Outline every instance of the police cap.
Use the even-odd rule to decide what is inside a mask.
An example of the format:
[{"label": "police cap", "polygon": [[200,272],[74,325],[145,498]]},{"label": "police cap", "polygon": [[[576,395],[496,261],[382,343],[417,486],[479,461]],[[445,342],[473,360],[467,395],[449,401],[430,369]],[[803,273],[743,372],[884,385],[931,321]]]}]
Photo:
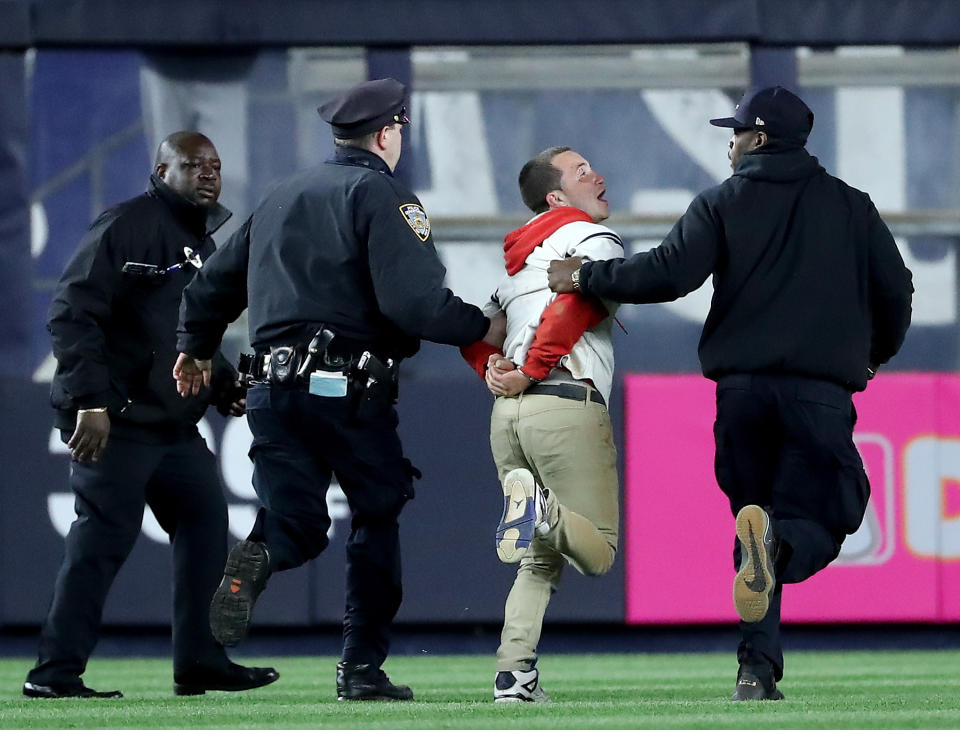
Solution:
[{"label": "police cap", "polygon": [[782,86],[775,86],[759,89],[750,89],[743,95],[732,117],[711,119],[710,124],[720,127],[752,129],[768,132],[770,137],[804,143],[813,127],[814,114],[800,98]]},{"label": "police cap", "polygon": [[346,139],[351,139],[371,133],[385,126],[397,123],[404,124],[409,123],[404,104],[407,88],[393,77],[362,82],[318,107],[318,113],[323,120],[330,123],[335,137]]}]

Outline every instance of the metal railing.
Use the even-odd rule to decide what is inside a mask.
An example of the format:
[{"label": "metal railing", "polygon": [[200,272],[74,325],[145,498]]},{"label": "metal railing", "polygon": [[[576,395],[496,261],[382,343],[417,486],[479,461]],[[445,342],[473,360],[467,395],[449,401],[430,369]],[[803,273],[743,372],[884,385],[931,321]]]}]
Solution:
[{"label": "metal railing", "polygon": [[[639,46],[489,47],[414,47],[411,54],[414,87],[421,92],[458,91],[581,89],[741,89],[749,83],[750,46],[744,43]],[[801,87],[947,87],[960,85],[960,50],[956,47],[915,49],[887,46],[823,49],[797,48],[797,76]],[[366,65],[361,48],[291,48],[288,78],[291,87],[307,94],[345,88],[366,77]]]},{"label": "metal railing", "polygon": [[[434,239],[446,243],[488,241],[500,241],[505,233],[523,225],[528,219],[522,216],[508,216],[473,218],[432,217],[431,221]],[[932,210],[889,213],[881,211],[881,215],[893,234],[898,237],[929,236],[957,238],[960,242],[960,210]],[[679,211],[674,214],[623,216],[611,216],[605,223],[625,239],[659,239],[665,237],[683,212]]]}]

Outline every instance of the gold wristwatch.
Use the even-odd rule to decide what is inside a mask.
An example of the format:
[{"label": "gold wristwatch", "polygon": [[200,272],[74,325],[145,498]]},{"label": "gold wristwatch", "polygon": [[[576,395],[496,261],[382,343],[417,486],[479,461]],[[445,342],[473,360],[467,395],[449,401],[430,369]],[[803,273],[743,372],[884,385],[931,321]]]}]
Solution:
[{"label": "gold wristwatch", "polygon": [[580,279],[581,269],[579,268],[571,273],[571,279],[573,283],[573,289],[578,292],[581,291],[580,283]]}]

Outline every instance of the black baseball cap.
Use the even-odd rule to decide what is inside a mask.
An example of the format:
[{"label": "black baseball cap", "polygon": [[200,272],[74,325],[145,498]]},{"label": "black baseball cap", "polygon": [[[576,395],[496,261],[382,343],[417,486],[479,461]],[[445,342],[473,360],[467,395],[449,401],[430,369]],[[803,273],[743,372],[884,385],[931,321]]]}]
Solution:
[{"label": "black baseball cap", "polygon": [[397,123],[404,124],[409,123],[405,105],[407,90],[403,84],[392,78],[384,78],[361,83],[322,104],[318,109],[319,116],[331,125],[334,136],[340,138],[351,139],[376,131],[385,126]]},{"label": "black baseball cap", "polygon": [[710,124],[719,127],[753,129],[767,132],[772,138],[796,141],[801,143],[805,142],[813,126],[814,114],[800,98],[782,86],[775,86],[759,89],[748,89],[739,102],[732,117],[711,119]]}]

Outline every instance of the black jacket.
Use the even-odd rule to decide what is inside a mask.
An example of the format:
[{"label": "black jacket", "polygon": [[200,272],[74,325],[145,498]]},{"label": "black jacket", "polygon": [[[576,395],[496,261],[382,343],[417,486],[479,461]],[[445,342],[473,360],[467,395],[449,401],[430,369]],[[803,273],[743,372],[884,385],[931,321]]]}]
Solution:
[{"label": "black jacket", "polygon": [[[111,417],[111,434],[141,440],[174,439],[192,435],[212,396],[209,391],[190,398],[180,398],[171,372],[176,359],[176,327],[182,290],[197,271],[191,264],[157,277],[122,273],[125,262],[153,264],[164,270],[185,261],[185,246],[205,260],[216,248],[210,234],[231,216],[228,210],[218,205],[210,213],[186,200],[152,174],[149,191],[104,212],[94,221],[59,280],[49,311],[48,324],[57,366],[51,389],[51,402],[57,410],[56,426],[73,431],[77,409],[107,406]],[[218,357],[214,391],[226,395],[236,375],[222,357]]]},{"label": "black jacket", "polygon": [[912,280],[892,237],[868,195],[831,176],[803,149],[769,145],[743,156],[734,174],[721,184],[698,195],[659,247],[626,260],[585,263],[581,275],[581,288],[605,298],[632,303],[671,301],[697,288],[713,273],[714,295],[700,340],[699,352],[703,373],[713,380],[730,373],[773,372],[799,374],[831,380],[857,391],[865,389],[868,364],[883,364],[899,350],[911,319]]},{"label": "black jacket", "polygon": [[485,336],[489,322],[477,307],[463,302],[442,284],[446,273],[431,240],[429,223],[415,195],[393,176],[381,157],[361,149],[338,149],[331,159],[280,184],[263,201],[241,228],[219,249],[184,292],[177,349],[199,357],[207,357],[215,349],[227,324],[237,318],[249,304],[248,319],[251,345],[260,352],[272,345],[307,343],[322,323],[336,334],[339,342],[353,342],[353,350],[369,349],[375,354],[399,360],[418,351],[420,339],[455,345],[467,345]]}]

